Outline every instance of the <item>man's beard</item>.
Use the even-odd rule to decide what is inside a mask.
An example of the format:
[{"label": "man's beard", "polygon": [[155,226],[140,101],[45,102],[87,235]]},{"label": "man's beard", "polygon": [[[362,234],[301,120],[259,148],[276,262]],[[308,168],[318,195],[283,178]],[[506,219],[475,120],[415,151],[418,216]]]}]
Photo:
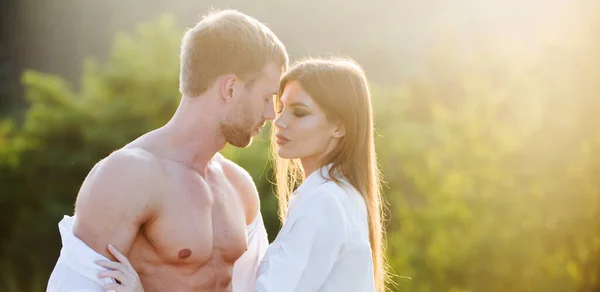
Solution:
[{"label": "man's beard", "polygon": [[227,143],[228,143],[234,146],[244,148],[250,145],[252,141],[252,135],[255,128],[253,123],[248,115],[244,113],[244,109],[242,109],[242,114],[239,115],[244,118],[237,121],[230,117],[224,121],[220,123],[220,129]]}]

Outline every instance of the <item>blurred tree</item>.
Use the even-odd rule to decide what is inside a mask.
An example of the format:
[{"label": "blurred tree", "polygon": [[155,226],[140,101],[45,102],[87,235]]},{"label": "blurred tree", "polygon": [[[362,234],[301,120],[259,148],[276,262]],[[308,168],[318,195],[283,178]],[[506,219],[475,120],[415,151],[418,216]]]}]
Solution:
[{"label": "blurred tree", "polygon": [[392,220],[389,226],[389,255],[396,274],[411,277],[411,281],[397,277],[399,291],[577,291],[596,291],[598,284],[599,217],[600,212],[597,162],[599,125],[596,114],[600,106],[597,94],[600,90],[598,56],[600,41],[572,46],[559,46],[548,52],[547,57],[527,63],[515,62],[512,56],[500,56],[484,50],[482,54],[465,56],[446,50],[434,53],[430,70],[423,79],[412,81],[396,90],[384,90],[376,95],[377,127],[380,134],[378,145],[391,205]]},{"label": "blurred tree", "polygon": [[[373,84],[373,101],[376,115],[377,151],[385,182],[384,192],[388,201],[388,254],[395,277],[394,291],[595,291],[599,288],[600,256],[600,185],[597,178],[600,148],[600,124],[598,118],[600,83],[600,40],[557,45],[542,58],[497,55],[492,47],[482,47],[477,54],[462,54],[445,45],[433,52],[429,69],[421,76],[403,84]],[[71,214],[78,189],[86,174],[97,161],[145,132],[162,125],[170,118],[178,103],[178,61],[181,32],[169,16],[154,23],[140,25],[134,34],[117,34],[109,59],[103,62],[86,60],[78,90],[74,89],[61,77],[29,71],[22,78],[29,107],[23,123],[7,118],[0,125],[0,291],[43,291],[50,272],[58,256],[60,241],[57,224],[64,214]],[[270,182],[271,170],[267,155],[268,135],[266,129],[247,150],[227,146],[222,153],[248,170],[256,182],[261,198],[261,207],[271,240],[279,229],[275,199]]]},{"label": "blurred tree", "polygon": [[[72,214],[73,205],[79,186],[92,166],[99,160],[141,134],[166,122],[177,106],[178,98],[178,47],[180,32],[176,30],[171,18],[166,17],[152,25],[144,24],[139,26],[136,35],[119,34],[116,38],[111,56],[105,64],[100,65],[94,60],[88,60],[82,74],[80,91],[75,92],[62,78],[30,71],[24,74],[22,80],[26,90],[25,95],[31,106],[27,111],[24,124],[17,126],[10,120],[4,121],[0,138],[0,180],[2,187],[0,211],[2,218],[0,245],[0,258],[7,264],[2,267],[19,276],[17,290],[26,291],[30,283],[44,286],[50,271],[58,256],[60,241],[57,224],[64,214]],[[32,273],[40,278],[32,281],[29,277]]]}]

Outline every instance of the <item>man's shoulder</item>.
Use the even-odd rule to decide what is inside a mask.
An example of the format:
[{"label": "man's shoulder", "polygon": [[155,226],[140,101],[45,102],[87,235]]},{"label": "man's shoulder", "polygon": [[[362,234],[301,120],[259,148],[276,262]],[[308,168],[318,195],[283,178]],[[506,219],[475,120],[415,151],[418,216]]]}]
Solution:
[{"label": "man's shoulder", "polygon": [[112,152],[104,160],[110,159],[118,161],[138,163],[149,162],[154,162],[159,160],[159,158],[151,152],[147,150],[140,147],[127,146]]},{"label": "man's shoulder", "polygon": [[248,223],[253,222],[260,208],[260,200],[256,186],[252,177],[245,169],[234,162],[226,158],[218,152],[214,157],[221,167],[226,178],[234,187],[239,194],[241,199],[244,203],[247,215],[247,219]]},{"label": "man's shoulder", "polygon": [[140,173],[140,171],[146,173],[150,172],[154,169],[153,166],[157,166],[161,160],[150,152],[140,148],[128,147],[130,148],[122,148],[111,153],[96,164],[94,168],[103,172],[110,171],[122,172],[135,171],[134,175]]},{"label": "man's shoulder", "polygon": [[244,168],[240,166],[236,163],[226,158],[220,153],[216,153],[215,158],[218,162],[222,169],[226,177],[230,179],[230,180],[241,181],[245,183],[249,183],[253,186],[255,185],[251,176]]},{"label": "man's shoulder", "polygon": [[121,192],[144,192],[152,187],[161,177],[159,163],[159,159],[149,152],[139,148],[123,148],[113,152],[96,164],[89,173],[84,182],[78,196],[84,195],[94,197],[97,195],[106,196]]}]

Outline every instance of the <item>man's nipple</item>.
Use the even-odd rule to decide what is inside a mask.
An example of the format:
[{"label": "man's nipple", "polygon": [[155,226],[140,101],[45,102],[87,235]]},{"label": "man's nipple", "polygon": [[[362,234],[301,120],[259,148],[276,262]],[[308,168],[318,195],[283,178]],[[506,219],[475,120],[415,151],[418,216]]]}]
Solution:
[{"label": "man's nipple", "polygon": [[178,256],[180,259],[184,259],[189,257],[190,255],[191,257],[191,250],[186,248],[187,249],[183,249],[178,252]]}]

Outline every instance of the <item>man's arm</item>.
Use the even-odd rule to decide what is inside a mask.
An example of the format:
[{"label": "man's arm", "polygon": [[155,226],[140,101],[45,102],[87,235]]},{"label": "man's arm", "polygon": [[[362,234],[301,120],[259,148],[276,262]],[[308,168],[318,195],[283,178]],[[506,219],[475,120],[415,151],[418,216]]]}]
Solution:
[{"label": "man's arm", "polygon": [[221,156],[222,163],[224,172],[235,188],[239,192],[246,211],[247,233],[248,237],[247,250],[235,263],[232,273],[232,281],[233,291],[240,292],[254,292],[254,287],[260,262],[264,255],[269,244],[266,230],[260,212],[260,205],[259,196],[253,180],[246,170]]},{"label": "man's arm", "polygon": [[222,156],[221,154],[217,153],[219,159],[220,159],[222,167],[224,173],[241,197],[240,198],[244,206],[244,209],[246,213],[246,224],[251,225],[258,218],[260,211],[260,201],[258,192],[255,184],[249,173],[244,169],[238,165]]},{"label": "man's arm", "polygon": [[85,180],[78,195],[75,210],[74,234],[94,250],[110,259],[115,260],[114,256],[108,251],[107,247],[110,243],[127,256],[142,225],[150,220],[154,215],[157,188],[160,184],[160,177],[157,173],[157,161],[151,154],[142,150],[120,150],[113,153],[95,166]]}]

